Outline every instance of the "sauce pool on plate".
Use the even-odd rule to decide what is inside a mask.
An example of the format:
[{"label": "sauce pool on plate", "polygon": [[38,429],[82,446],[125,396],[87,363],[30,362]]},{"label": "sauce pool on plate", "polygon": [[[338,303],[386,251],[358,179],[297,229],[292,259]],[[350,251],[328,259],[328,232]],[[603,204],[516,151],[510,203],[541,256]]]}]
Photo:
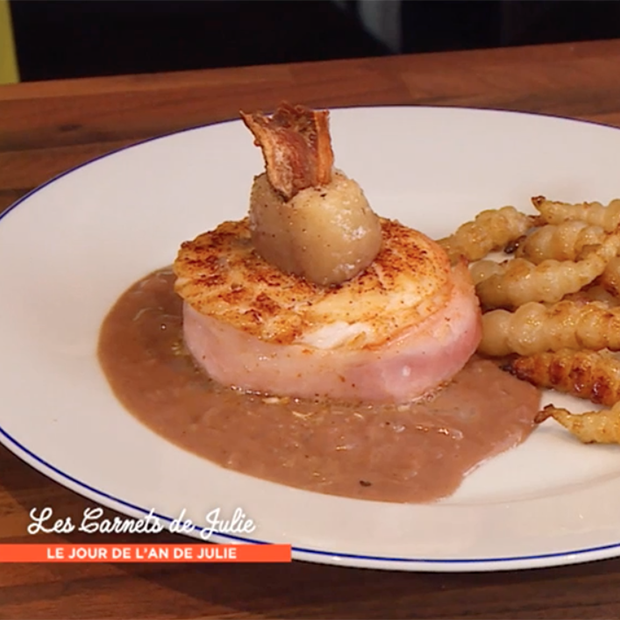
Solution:
[{"label": "sauce pool on plate", "polygon": [[170,268],[149,275],[126,290],[110,311],[101,328],[98,353],[101,366],[118,400],[141,422],[167,440],[225,468],[297,488],[339,496],[391,502],[429,502],[451,495],[460,485],[464,477],[484,461],[523,442],[531,433],[540,402],[539,390],[503,372],[491,361],[475,358],[432,401],[402,405],[379,405],[311,401],[251,394],[218,385],[197,368],[182,341],[182,301],[173,290],[174,276]]}]

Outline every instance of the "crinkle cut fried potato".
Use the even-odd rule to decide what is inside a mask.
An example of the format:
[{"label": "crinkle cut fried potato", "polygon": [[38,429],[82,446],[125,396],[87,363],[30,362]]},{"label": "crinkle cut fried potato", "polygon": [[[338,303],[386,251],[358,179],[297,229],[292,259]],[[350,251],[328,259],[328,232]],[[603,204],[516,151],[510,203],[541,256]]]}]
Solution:
[{"label": "crinkle cut fried potato", "polygon": [[610,409],[599,411],[593,411],[582,414],[572,414],[568,410],[548,405],[540,412],[535,421],[539,424],[549,418],[553,418],[569,431],[583,443],[620,444],[620,401]]},{"label": "crinkle cut fried potato", "polygon": [[578,292],[586,285],[591,283],[604,272],[608,264],[616,255],[620,246],[620,236],[610,235],[585,258],[579,261],[547,259],[537,265],[523,258],[517,258],[504,262],[499,271],[491,274],[476,284],[476,290],[482,305],[485,309],[502,308],[516,309],[526,303],[534,301],[554,303],[562,300],[565,295]]},{"label": "crinkle cut fried potato", "polygon": [[555,304],[545,304],[537,302],[529,302],[519,307],[513,312],[502,309],[485,312],[482,317],[483,333],[479,349],[481,354],[491,357],[501,357],[513,354],[530,355],[547,351],[557,351],[563,349],[609,350],[620,351],[620,307],[610,307],[600,302],[586,302],[563,300]]},{"label": "crinkle cut fried potato", "polygon": [[[565,295],[564,300],[579,302],[583,303],[599,301],[610,308],[620,305],[620,296],[611,293],[600,284],[605,275],[605,271],[598,279],[599,283],[588,286],[585,287],[576,293]],[[618,258],[614,258],[612,262],[618,260]]]},{"label": "crinkle cut fried potato", "polygon": [[606,207],[598,202],[586,202],[574,204],[548,200],[542,196],[532,198],[533,206],[538,210],[543,221],[547,224],[557,225],[563,222],[578,220],[590,225],[602,227],[606,232],[614,232],[620,224],[620,199],[614,199]]},{"label": "crinkle cut fried potato", "polygon": [[608,264],[599,279],[599,283],[602,288],[615,299],[620,299],[620,257],[614,257]]},{"label": "crinkle cut fried potato", "polygon": [[520,379],[525,380],[541,388],[552,389],[607,406],[612,406],[620,401],[620,360],[607,351],[591,351],[565,349],[558,351],[543,352],[527,356],[521,356],[509,361],[504,368]]},{"label": "crinkle cut fried potato", "polygon": [[[483,312],[483,335],[478,351],[481,355],[497,359],[505,370],[541,388],[555,390],[609,408],[578,415],[549,404],[538,416],[537,423],[552,418],[584,443],[620,443],[620,356],[614,352],[620,352],[620,199],[615,199],[605,205],[599,202],[565,203],[538,196],[531,199],[538,215],[522,212],[511,206],[481,212],[472,221],[464,223],[451,235],[439,241],[453,262],[464,257],[470,264],[470,269]],[[499,251],[504,253],[504,260],[497,260],[488,254]]]},{"label": "crinkle cut fried potato", "polygon": [[577,261],[587,247],[600,244],[605,240],[606,232],[602,227],[589,225],[585,222],[577,220],[569,220],[556,225],[548,224],[537,228],[522,240],[515,253],[515,257],[525,259],[537,265],[547,260],[568,261]]},{"label": "crinkle cut fried potato", "polygon": [[453,263],[457,262],[461,256],[470,261],[481,259],[491,252],[503,249],[510,243],[521,237],[532,226],[534,218],[518,211],[512,206],[506,206],[500,209],[482,211],[475,219],[460,226],[455,233],[437,241],[447,253]]}]

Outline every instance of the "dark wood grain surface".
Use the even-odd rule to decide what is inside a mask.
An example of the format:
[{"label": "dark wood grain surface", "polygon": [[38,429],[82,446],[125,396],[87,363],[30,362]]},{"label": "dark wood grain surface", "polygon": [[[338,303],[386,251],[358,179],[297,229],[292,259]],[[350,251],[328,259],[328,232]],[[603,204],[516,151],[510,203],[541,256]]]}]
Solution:
[{"label": "dark wood grain surface", "polygon": [[[316,63],[22,84],[0,87],[0,211],[31,189],[56,174],[96,156],[140,140],[184,128],[236,117],[239,109],[272,109],[282,98],[312,106],[403,104],[450,105],[519,110],[579,118],[620,126],[620,41]],[[410,574],[339,568],[294,562],[290,565],[58,564],[0,564],[0,618],[480,618],[620,618],[620,559],[559,568],[488,574]],[[54,483],[0,448],[0,542],[28,542],[29,510],[48,504],[64,515],[78,519],[90,502]],[[39,542],[132,542],[132,537],[69,535],[36,536]],[[156,536],[153,542],[182,540],[170,534]]]}]

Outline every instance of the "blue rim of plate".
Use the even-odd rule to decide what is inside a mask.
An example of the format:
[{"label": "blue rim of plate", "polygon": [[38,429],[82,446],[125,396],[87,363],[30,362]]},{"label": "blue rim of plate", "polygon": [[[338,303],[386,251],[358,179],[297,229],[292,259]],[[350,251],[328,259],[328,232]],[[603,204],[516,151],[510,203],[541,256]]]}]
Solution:
[{"label": "blue rim of plate", "polygon": [[[419,564],[425,566],[472,566],[480,568],[507,563],[505,569],[544,568],[556,565],[543,562],[547,560],[572,558],[577,562],[556,562],[562,564],[613,558],[612,554],[604,553],[620,548],[620,542],[599,546],[556,552],[518,556],[471,558],[423,558],[370,556],[305,548],[292,546],[293,557],[300,554],[323,558],[326,564],[330,560],[353,560],[369,563],[404,564]],[[23,461],[41,473],[51,472],[68,483],[62,485],[88,499],[101,498],[111,503],[103,502],[107,507],[123,512],[123,507],[146,516],[150,513],[159,520],[170,523],[174,519],[133,504],[87,484],[66,473],[32,452],[0,426],[0,443]],[[80,169],[121,152],[173,136],[217,125],[239,122],[237,118],[204,125],[195,126],[138,141],[95,157],[57,175],[25,194],[0,214],[0,221],[35,194],[64,177]],[[612,130],[619,128],[592,121],[580,120],[546,114],[487,108],[471,108],[456,106],[440,106],[443,109],[549,118],[569,123],[592,125]],[[269,544],[271,542],[214,532],[212,542],[255,544]],[[405,108],[428,109],[428,106],[404,105],[380,106],[353,106],[328,109],[339,110],[371,108]],[[533,562],[524,566],[511,566],[521,562]],[[55,477],[46,476],[54,481],[60,483]],[[194,524],[194,530],[202,530]],[[42,467],[37,468],[30,460]],[[588,558],[589,553],[597,556]],[[368,564],[369,568],[378,568]]]}]

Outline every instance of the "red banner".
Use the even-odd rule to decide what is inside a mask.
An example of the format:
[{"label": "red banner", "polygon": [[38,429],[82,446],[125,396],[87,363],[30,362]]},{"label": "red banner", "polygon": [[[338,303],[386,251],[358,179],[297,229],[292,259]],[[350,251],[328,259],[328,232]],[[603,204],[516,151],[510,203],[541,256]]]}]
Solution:
[{"label": "red banner", "polygon": [[0,563],[81,562],[85,563],[106,562],[187,562],[205,563],[209,562],[274,563],[291,562],[291,546],[276,544],[255,545],[251,544],[235,545],[205,544],[0,544]]}]

